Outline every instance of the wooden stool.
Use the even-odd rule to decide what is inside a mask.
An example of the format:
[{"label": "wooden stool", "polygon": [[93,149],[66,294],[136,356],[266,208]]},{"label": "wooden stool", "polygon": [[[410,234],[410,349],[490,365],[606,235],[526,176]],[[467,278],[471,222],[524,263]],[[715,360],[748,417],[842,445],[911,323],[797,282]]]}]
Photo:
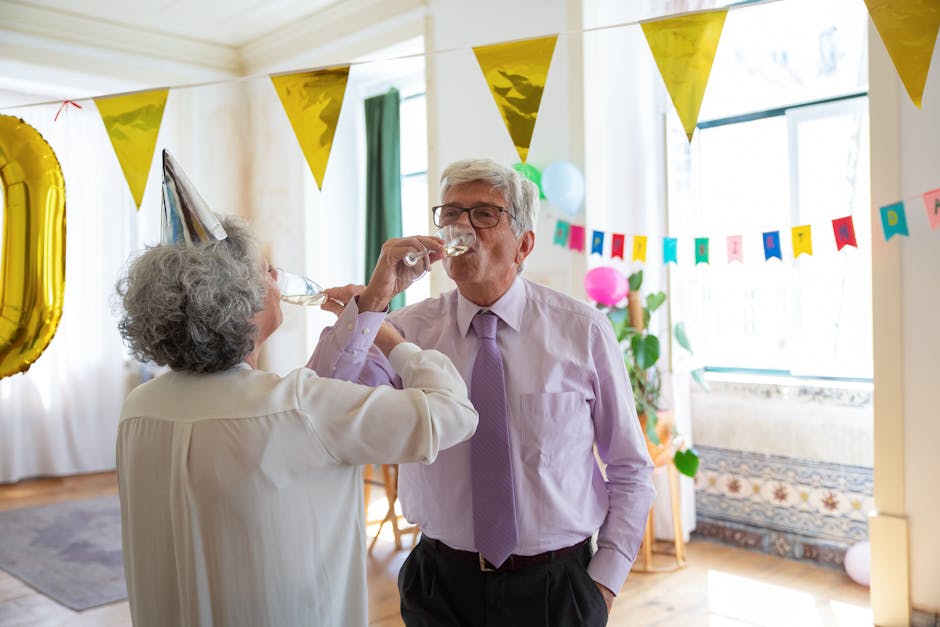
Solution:
[{"label": "wooden stool", "polygon": [[[633,566],[631,572],[647,573],[670,572],[683,567],[687,562],[685,545],[681,521],[681,511],[680,492],[678,472],[671,459],[663,465],[667,468],[674,538],[673,547],[669,548],[664,548],[658,545],[669,545],[668,541],[655,541],[653,534],[654,513],[651,506],[642,542],[636,561]],[[657,566],[653,564],[653,553],[675,555],[675,564]]]},{"label": "wooden stool", "polygon": [[[675,452],[672,444],[674,416],[671,411],[660,411],[656,427],[660,444],[655,444],[647,437],[646,442],[650,456],[656,468],[667,468],[674,539],[672,548],[667,541],[656,542],[653,533],[654,514],[651,506],[639,553],[631,572],[651,573],[658,572],[669,572],[683,567],[686,563],[686,552],[681,521],[680,487],[678,473],[673,460]],[[653,553],[675,555],[675,565],[655,566],[653,560]],[[642,429],[646,434],[646,416],[642,414],[639,417]]]},{"label": "wooden stool", "polygon": [[[373,468],[372,464],[367,464],[363,469],[366,512],[368,512],[369,499],[372,485],[384,487],[388,504],[388,510],[383,518],[379,523],[379,527],[368,548],[368,554],[371,554],[385,524],[390,522],[394,537],[395,549],[400,551],[403,547],[401,539],[404,534],[412,533],[412,545],[416,539],[419,530],[417,526],[411,526],[403,528],[399,527],[399,517],[396,512],[395,507],[397,501],[398,469],[398,464],[380,464],[383,477],[381,482],[373,479]],[[377,523],[366,519],[366,526]]]}]

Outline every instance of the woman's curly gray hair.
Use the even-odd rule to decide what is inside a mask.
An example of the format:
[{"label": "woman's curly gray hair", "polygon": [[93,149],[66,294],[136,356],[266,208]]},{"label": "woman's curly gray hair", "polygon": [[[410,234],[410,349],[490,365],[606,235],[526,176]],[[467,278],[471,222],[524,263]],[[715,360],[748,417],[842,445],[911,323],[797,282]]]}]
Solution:
[{"label": "woman's curly gray hair", "polygon": [[225,240],[188,245],[160,245],[148,248],[131,262],[115,288],[123,309],[118,329],[136,359],[168,366],[174,370],[204,373],[226,370],[241,362],[254,348],[255,326],[252,321],[253,315],[263,309],[265,293],[264,275],[259,264],[260,247],[241,220],[230,216],[221,219],[228,236]]}]

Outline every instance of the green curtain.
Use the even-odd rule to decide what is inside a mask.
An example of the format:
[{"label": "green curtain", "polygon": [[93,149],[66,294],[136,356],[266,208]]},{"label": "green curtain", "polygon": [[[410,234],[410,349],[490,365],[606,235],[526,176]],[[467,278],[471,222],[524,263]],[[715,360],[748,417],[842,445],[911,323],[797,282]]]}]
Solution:
[{"label": "green curtain", "polygon": [[[386,94],[365,99],[366,145],[367,165],[366,169],[365,282],[368,282],[384,242],[388,239],[402,236],[401,209],[400,133],[400,99],[398,90],[392,88]],[[397,294],[391,302],[390,308],[395,309],[404,305],[404,294]]]}]

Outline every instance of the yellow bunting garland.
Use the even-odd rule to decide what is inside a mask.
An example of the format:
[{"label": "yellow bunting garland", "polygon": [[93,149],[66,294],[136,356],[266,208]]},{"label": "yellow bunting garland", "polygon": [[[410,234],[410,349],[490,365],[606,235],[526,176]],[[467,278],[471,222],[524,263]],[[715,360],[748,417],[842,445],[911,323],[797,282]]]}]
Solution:
[{"label": "yellow bunting garland", "polygon": [[473,47],[473,50],[521,161],[525,163],[538,114],[540,103],[557,39],[555,35],[542,38],[484,46]]},{"label": "yellow bunting garland", "polygon": [[146,185],[168,95],[168,88],[151,91],[94,99],[137,207],[139,211]]},{"label": "yellow bunting garland", "polygon": [[350,66],[339,67],[270,77],[273,83],[319,189],[321,189],[344,97]]},{"label": "yellow bunting garland", "polygon": [[920,107],[932,56],[940,27],[940,3],[936,0],[865,0],[868,10],[910,98],[915,106]]},{"label": "yellow bunting garland", "polygon": [[696,125],[700,108],[727,13],[726,9],[646,22],[641,25],[652,53],[690,142]]}]

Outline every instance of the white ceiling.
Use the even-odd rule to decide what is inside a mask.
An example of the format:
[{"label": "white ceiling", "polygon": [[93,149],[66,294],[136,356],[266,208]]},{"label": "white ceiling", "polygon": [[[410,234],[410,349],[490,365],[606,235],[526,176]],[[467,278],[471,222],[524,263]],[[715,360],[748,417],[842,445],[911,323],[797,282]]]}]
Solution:
[{"label": "white ceiling", "polygon": [[2,4],[12,7],[17,6],[49,12],[51,20],[58,16],[92,20],[100,24],[131,28],[137,31],[156,33],[237,48],[252,42],[286,25],[307,17],[341,0],[11,0]]},{"label": "white ceiling", "polygon": [[376,49],[420,36],[428,0],[0,0],[0,107],[68,98],[72,99],[170,85],[183,85],[349,62]]}]

